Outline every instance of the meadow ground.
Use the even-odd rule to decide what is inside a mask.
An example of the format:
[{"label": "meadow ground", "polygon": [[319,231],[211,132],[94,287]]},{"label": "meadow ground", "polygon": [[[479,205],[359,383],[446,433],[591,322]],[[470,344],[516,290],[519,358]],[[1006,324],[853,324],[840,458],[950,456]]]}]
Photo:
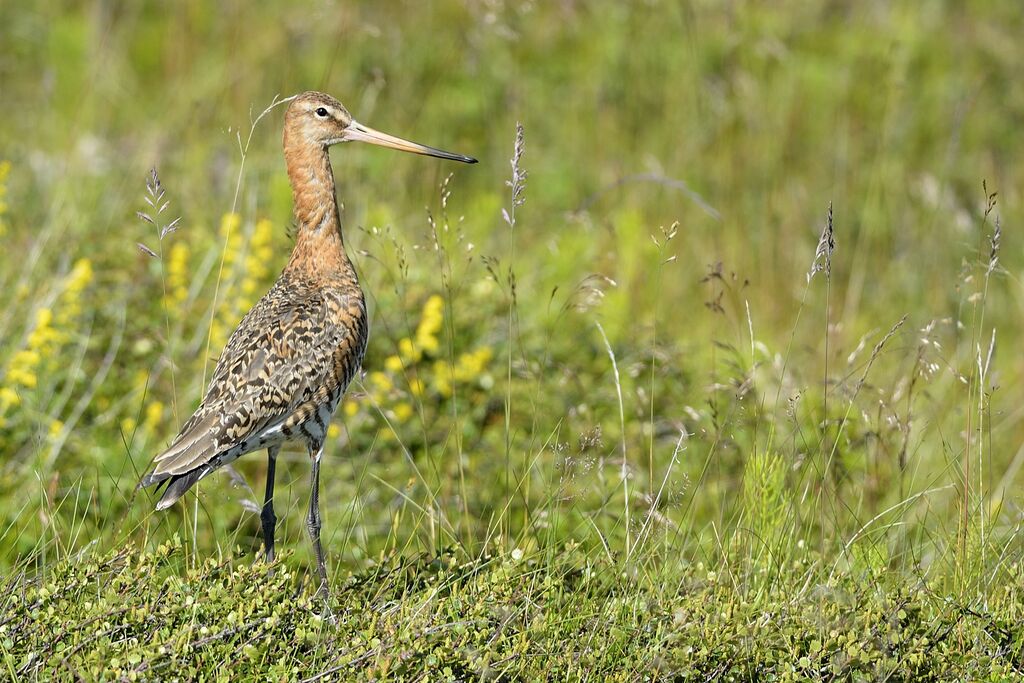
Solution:
[{"label": "meadow ground", "polygon": [[[1012,680],[1024,678],[1024,544],[1021,537],[1024,448],[1024,297],[1019,230],[1024,189],[1024,17],[1016,2],[477,2],[320,4],[300,11],[287,2],[143,4],[41,2],[0,4],[0,562],[0,672],[13,680],[343,680]],[[329,434],[321,501],[333,591],[328,606],[313,599],[304,522],[309,467],[303,452],[286,453],[278,470],[279,562],[271,574],[260,561],[258,506],[267,463],[258,453],[203,481],[196,495],[161,515],[135,482],[194,407],[226,336],[288,259],[291,200],[280,151],[280,108],[253,122],[274,97],[312,88],[335,93],[362,122],[481,159],[468,168],[352,144],[333,151],[347,235],[373,313],[369,352]],[[167,208],[146,222],[147,177],[157,167]],[[522,130],[518,201],[510,184],[518,121]]]}]

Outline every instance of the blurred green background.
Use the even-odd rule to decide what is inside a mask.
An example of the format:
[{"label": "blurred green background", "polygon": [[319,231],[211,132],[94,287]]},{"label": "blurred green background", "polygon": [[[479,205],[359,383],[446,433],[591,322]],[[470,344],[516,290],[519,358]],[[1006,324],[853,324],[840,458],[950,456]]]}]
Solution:
[{"label": "blurred green background", "polygon": [[[620,553],[649,537],[652,556],[702,558],[738,529],[767,524],[766,537],[841,547],[870,520],[881,519],[869,537],[885,563],[907,567],[938,560],[967,531],[1012,534],[1020,520],[1024,421],[1019,224],[1024,183],[1024,16],[1017,2],[555,2],[321,3],[301,8],[287,2],[67,3],[42,0],[0,4],[0,159],[4,160],[0,262],[0,563],[37,562],[88,543],[180,534],[199,550],[260,544],[250,488],[261,492],[265,464],[258,454],[239,462],[240,477],[212,476],[199,487],[201,496],[160,517],[133,483],[194,407],[225,335],[280,271],[290,247],[291,199],[280,150],[281,107],[250,127],[272,98],[314,88],[336,95],[360,121],[394,134],[480,158],[473,168],[348,144],[332,151],[349,247],[356,259],[374,316],[364,379],[353,384],[326,449],[325,540],[334,563],[356,563],[381,552],[506,543],[534,549],[572,542]],[[302,523],[308,472],[304,453],[294,452],[279,472],[281,533],[306,559]],[[157,168],[179,230],[161,239],[137,216],[150,167]],[[514,231],[502,219],[517,121],[524,127],[527,186]],[[831,202],[836,244],[829,271],[807,278]],[[1003,231],[995,263],[990,244],[998,216]],[[875,346],[904,315],[907,320],[880,349]]]}]

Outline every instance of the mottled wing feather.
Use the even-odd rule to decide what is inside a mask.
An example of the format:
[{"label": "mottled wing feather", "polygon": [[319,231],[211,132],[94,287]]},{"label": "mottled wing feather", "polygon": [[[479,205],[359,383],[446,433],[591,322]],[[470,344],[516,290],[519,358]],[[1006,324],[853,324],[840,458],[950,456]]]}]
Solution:
[{"label": "mottled wing feather", "polygon": [[188,472],[213,461],[222,453],[269,429],[299,424],[312,414],[328,394],[347,384],[355,368],[338,368],[338,349],[354,350],[352,344],[365,344],[365,334],[350,328],[330,312],[346,304],[313,286],[290,279],[287,283],[279,281],[247,314],[233,334],[220,357],[204,400],[168,449],[156,458],[156,467],[148,479],[153,482]]}]

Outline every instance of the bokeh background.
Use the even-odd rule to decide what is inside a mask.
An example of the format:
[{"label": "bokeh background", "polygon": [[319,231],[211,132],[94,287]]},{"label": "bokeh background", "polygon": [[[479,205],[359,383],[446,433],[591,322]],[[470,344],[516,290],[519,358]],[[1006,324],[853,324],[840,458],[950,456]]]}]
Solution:
[{"label": "bokeh background", "polygon": [[[89,544],[157,543],[178,534],[199,556],[234,546],[255,551],[265,461],[256,454],[202,483],[198,495],[164,515],[152,515],[152,494],[133,490],[138,477],[194,407],[222,344],[243,313],[272,283],[290,251],[291,199],[280,150],[281,107],[252,123],[275,98],[314,88],[336,95],[362,122],[398,135],[480,158],[472,168],[350,144],[332,151],[349,249],[356,259],[374,316],[368,356],[331,432],[324,468],[325,540],[334,566],[357,566],[380,554],[500,545],[533,551],[572,542],[601,555],[645,551],[653,561],[706,561],[753,530],[772,548],[800,544],[905,571],[1019,550],[1024,425],[1020,224],[1024,157],[1024,16],[1015,2],[523,2],[450,0],[434,3],[81,3],[43,0],[0,4],[0,292],[0,565],[40,564]],[[293,451],[278,470],[280,534],[305,564],[306,455]],[[526,188],[512,228],[505,222],[517,121],[523,125]],[[169,235],[139,219],[150,169],[157,169],[168,206],[157,222],[180,221]],[[814,257],[830,214],[835,247]]]}]

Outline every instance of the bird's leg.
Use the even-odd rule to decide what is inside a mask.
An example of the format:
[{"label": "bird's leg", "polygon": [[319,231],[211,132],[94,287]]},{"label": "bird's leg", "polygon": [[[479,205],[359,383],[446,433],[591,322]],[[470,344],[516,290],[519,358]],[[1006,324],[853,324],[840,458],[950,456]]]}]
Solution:
[{"label": "bird's leg", "polygon": [[324,557],[320,539],[321,520],[319,508],[319,469],[323,448],[321,444],[317,449],[312,459],[311,491],[307,521],[307,527],[316,557],[318,572],[321,584],[317,593],[326,597],[328,592],[327,575]]},{"label": "bird's leg", "polygon": [[264,504],[260,515],[265,549],[265,559],[269,563],[275,559],[274,544],[276,517],[273,505],[276,463],[279,446],[268,447],[268,465]]}]

